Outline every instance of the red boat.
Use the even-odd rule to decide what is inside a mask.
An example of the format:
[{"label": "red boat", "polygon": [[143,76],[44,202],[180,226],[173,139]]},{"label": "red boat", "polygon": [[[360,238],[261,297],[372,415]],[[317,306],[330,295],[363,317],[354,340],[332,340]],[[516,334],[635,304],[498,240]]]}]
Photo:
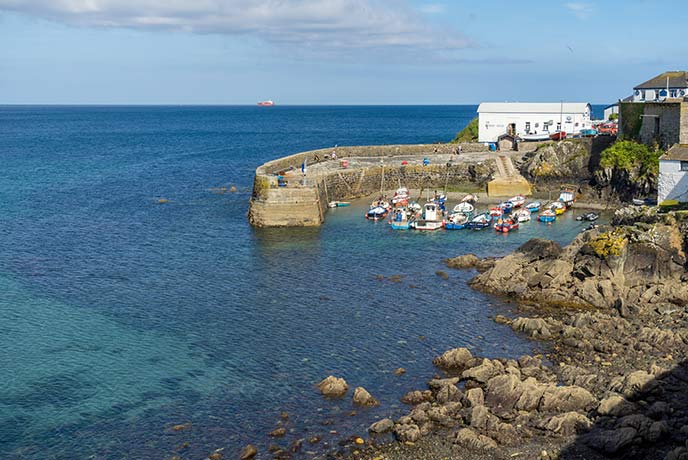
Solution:
[{"label": "red boat", "polygon": [[265,101],[261,101],[256,104],[259,106],[265,107],[268,106],[274,106],[274,102],[271,100],[267,100]]},{"label": "red boat", "polygon": [[494,227],[497,232],[507,233],[512,230],[517,230],[519,227],[519,223],[510,218],[506,217],[508,218],[503,218],[498,219]]},{"label": "red boat", "polygon": [[556,141],[566,139],[567,133],[563,131],[559,131],[550,135],[550,139]]}]

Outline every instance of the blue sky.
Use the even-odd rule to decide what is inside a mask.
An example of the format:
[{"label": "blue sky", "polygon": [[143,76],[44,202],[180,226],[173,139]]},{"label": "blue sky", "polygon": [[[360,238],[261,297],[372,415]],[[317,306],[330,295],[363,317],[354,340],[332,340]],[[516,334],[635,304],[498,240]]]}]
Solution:
[{"label": "blue sky", "polygon": [[632,87],[666,70],[688,70],[688,42],[685,38],[686,7],[679,1],[610,0],[585,2],[389,0],[0,0],[0,103],[145,104],[252,104],[268,97],[280,104],[457,104],[487,101],[581,101],[605,104],[630,94]]}]

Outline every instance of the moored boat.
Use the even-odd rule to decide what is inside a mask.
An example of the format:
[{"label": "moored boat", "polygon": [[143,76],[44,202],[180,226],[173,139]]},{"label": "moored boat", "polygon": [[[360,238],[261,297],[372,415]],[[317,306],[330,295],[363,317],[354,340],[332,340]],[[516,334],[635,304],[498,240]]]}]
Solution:
[{"label": "moored boat", "polygon": [[410,223],[410,227],[417,230],[424,230],[428,231],[437,230],[443,228],[444,222],[442,219],[442,215],[438,204],[434,202],[429,202],[424,205],[421,218]]},{"label": "moored boat", "polygon": [[517,221],[518,222],[527,222],[531,220],[531,211],[527,209],[524,208],[517,211],[513,214],[513,216]]},{"label": "moored boat", "polygon": [[566,205],[563,202],[559,201],[555,201],[550,205],[550,209],[555,212],[556,215],[560,215],[564,213],[567,209]]},{"label": "moored boat", "polygon": [[397,189],[391,201],[395,207],[404,206],[408,206],[409,194],[409,190],[405,187],[401,187]]},{"label": "moored boat", "polygon": [[328,207],[330,208],[345,207],[350,206],[350,202],[338,201],[332,201],[328,203]]},{"label": "moored boat", "polygon": [[539,211],[541,207],[541,203],[536,201],[537,202],[532,202],[525,205],[525,209],[529,210],[531,212],[539,212]]},{"label": "moored boat", "polygon": [[471,204],[475,204],[478,200],[478,195],[476,194],[468,194],[464,196],[461,201],[463,202],[467,202]]},{"label": "moored boat", "polygon": [[271,100],[267,100],[265,101],[260,101],[256,104],[259,106],[263,107],[267,107],[274,106],[274,102]]},{"label": "moored boat", "polygon": [[474,210],[474,205],[468,202],[461,202],[454,207],[452,211],[452,214],[456,213],[467,214],[465,215],[471,214]]},{"label": "moored boat", "polygon": [[518,208],[522,206],[525,202],[525,196],[523,195],[516,195],[508,200],[508,202],[512,203],[514,208]]},{"label": "moored boat", "polygon": [[551,140],[557,141],[561,140],[566,139],[567,133],[563,131],[559,131],[554,133],[549,136]]},{"label": "moored boat", "polygon": [[519,222],[515,221],[510,217],[506,217],[502,218],[499,218],[495,224],[494,228],[497,232],[506,233],[519,228]]},{"label": "moored boat", "polygon": [[502,215],[503,213],[503,209],[500,207],[501,206],[491,207],[488,213],[491,217],[498,217]]},{"label": "moored boat", "polygon": [[581,215],[577,216],[576,219],[578,221],[587,221],[591,222],[596,220],[599,219],[599,214],[598,214],[594,212],[588,212],[588,213]]},{"label": "moored boat", "polygon": [[376,221],[384,219],[388,213],[388,209],[382,206],[378,205],[377,206],[373,206],[366,212],[365,218],[371,220]]},{"label": "moored boat", "polygon": [[538,219],[539,221],[548,223],[553,222],[556,220],[556,214],[553,210],[549,209],[547,209],[543,211],[543,212],[539,214]]},{"label": "moored boat", "polygon": [[410,228],[410,224],[407,211],[403,208],[398,208],[393,211],[393,215],[390,223],[392,230],[405,230]]},{"label": "moored boat", "polygon": [[469,215],[459,212],[457,213],[453,213],[450,217],[445,223],[445,229],[450,230],[457,230],[465,228],[467,223],[469,222]]},{"label": "moored boat", "polygon": [[492,216],[487,212],[478,215],[466,224],[466,228],[476,230],[480,230],[489,227],[492,220]]},{"label": "moored boat", "polygon": [[560,189],[560,193],[558,201],[563,202],[567,208],[572,208],[575,201],[576,186],[570,185],[562,185]]},{"label": "moored boat", "polygon": [[511,212],[514,208],[515,207],[513,203],[509,201],[505,201],[507,202],[501,202],[499,206],[502,210],[502,214],[507,214]]}]

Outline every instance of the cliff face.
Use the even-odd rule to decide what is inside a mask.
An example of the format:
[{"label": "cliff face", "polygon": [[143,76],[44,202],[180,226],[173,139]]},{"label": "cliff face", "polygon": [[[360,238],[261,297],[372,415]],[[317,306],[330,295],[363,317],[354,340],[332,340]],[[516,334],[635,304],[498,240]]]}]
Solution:
[{"label": "cliff face", "polygon": [[629,211],[623,210],[617,214],[616,225],[582,233],[569,245],[563,248],[551,241],[536,239],[530,240],[514,253],[495,262],[493,267],[473,279],[470,284],[477,289],[526,301],[536,302],[542,305],[582,307],[641,309],[649,305],[658,306],[684,305],[688,303],[686,260],[687,236],[686,226],[677,222],[674,216],[648,213],[640,218]]},{"label": "cliff face", "polygon": [[646,197],[655,194],[657,186],[657,177],[642,174],[640,168],[621,169],[600,167],[601,152],[611,145],[615,139],[608,137],[599,137],[597,138],[575,139],[544,144],[534,151],[526,154],[518,165],[520,171],[540,192],[557,190],[562,183],[576,184],[585,198],[617,201],[615,200],[628,201],[633,198]]}]

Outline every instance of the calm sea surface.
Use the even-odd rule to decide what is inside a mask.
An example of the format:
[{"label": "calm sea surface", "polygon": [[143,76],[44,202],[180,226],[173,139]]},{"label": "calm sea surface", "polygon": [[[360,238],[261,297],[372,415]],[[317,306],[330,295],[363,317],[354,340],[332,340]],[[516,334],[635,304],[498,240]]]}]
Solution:
[{"label": "calm sea surface", "polygon": [[[496,235],[492,232],[397,233],[362,218],[364,204],[331,211],[322,229],[254,230],[245,221],[254,168],[270,159],[304,150],[339,145],[446,142],[474,116],[476,106],[439,107],[26,107],[0,107],[0,459],[80,459],[203,458],[220,447],[230,459],[249,441],[264,450],[283,410],[290,413],[284,445],[303,437],[322,435],[321,445],[304,449],[318,451],[351,434],[363,435],[371,420],[400,411],[399,397],[434,375],[431,358],[448,347],[467,346],[486,356],[515,356],[532,351],[533,344],[488,319],[507,307],[465,287],[471,273],[451,271],[448,281],[436,275],[442,258],[471,251],[482,256],[506,254],[531,237],[542,236],[566,243],[582,228],[570,215],[553,226],[531,222],[513,235]],[[321,399],[312,385],[329,374],[344,376],[351,386],[364,386],[383,402],[381,407],[352,415],[350,398],[335,403]],[[238,193],[217,194],[213,188],[236,186]],[[409,371],[400,378],[391,372],[401,366]],[[192,424],[183,431],[172,431],[173,424]],[[401,282],[377,279],[401,274]]]}]

